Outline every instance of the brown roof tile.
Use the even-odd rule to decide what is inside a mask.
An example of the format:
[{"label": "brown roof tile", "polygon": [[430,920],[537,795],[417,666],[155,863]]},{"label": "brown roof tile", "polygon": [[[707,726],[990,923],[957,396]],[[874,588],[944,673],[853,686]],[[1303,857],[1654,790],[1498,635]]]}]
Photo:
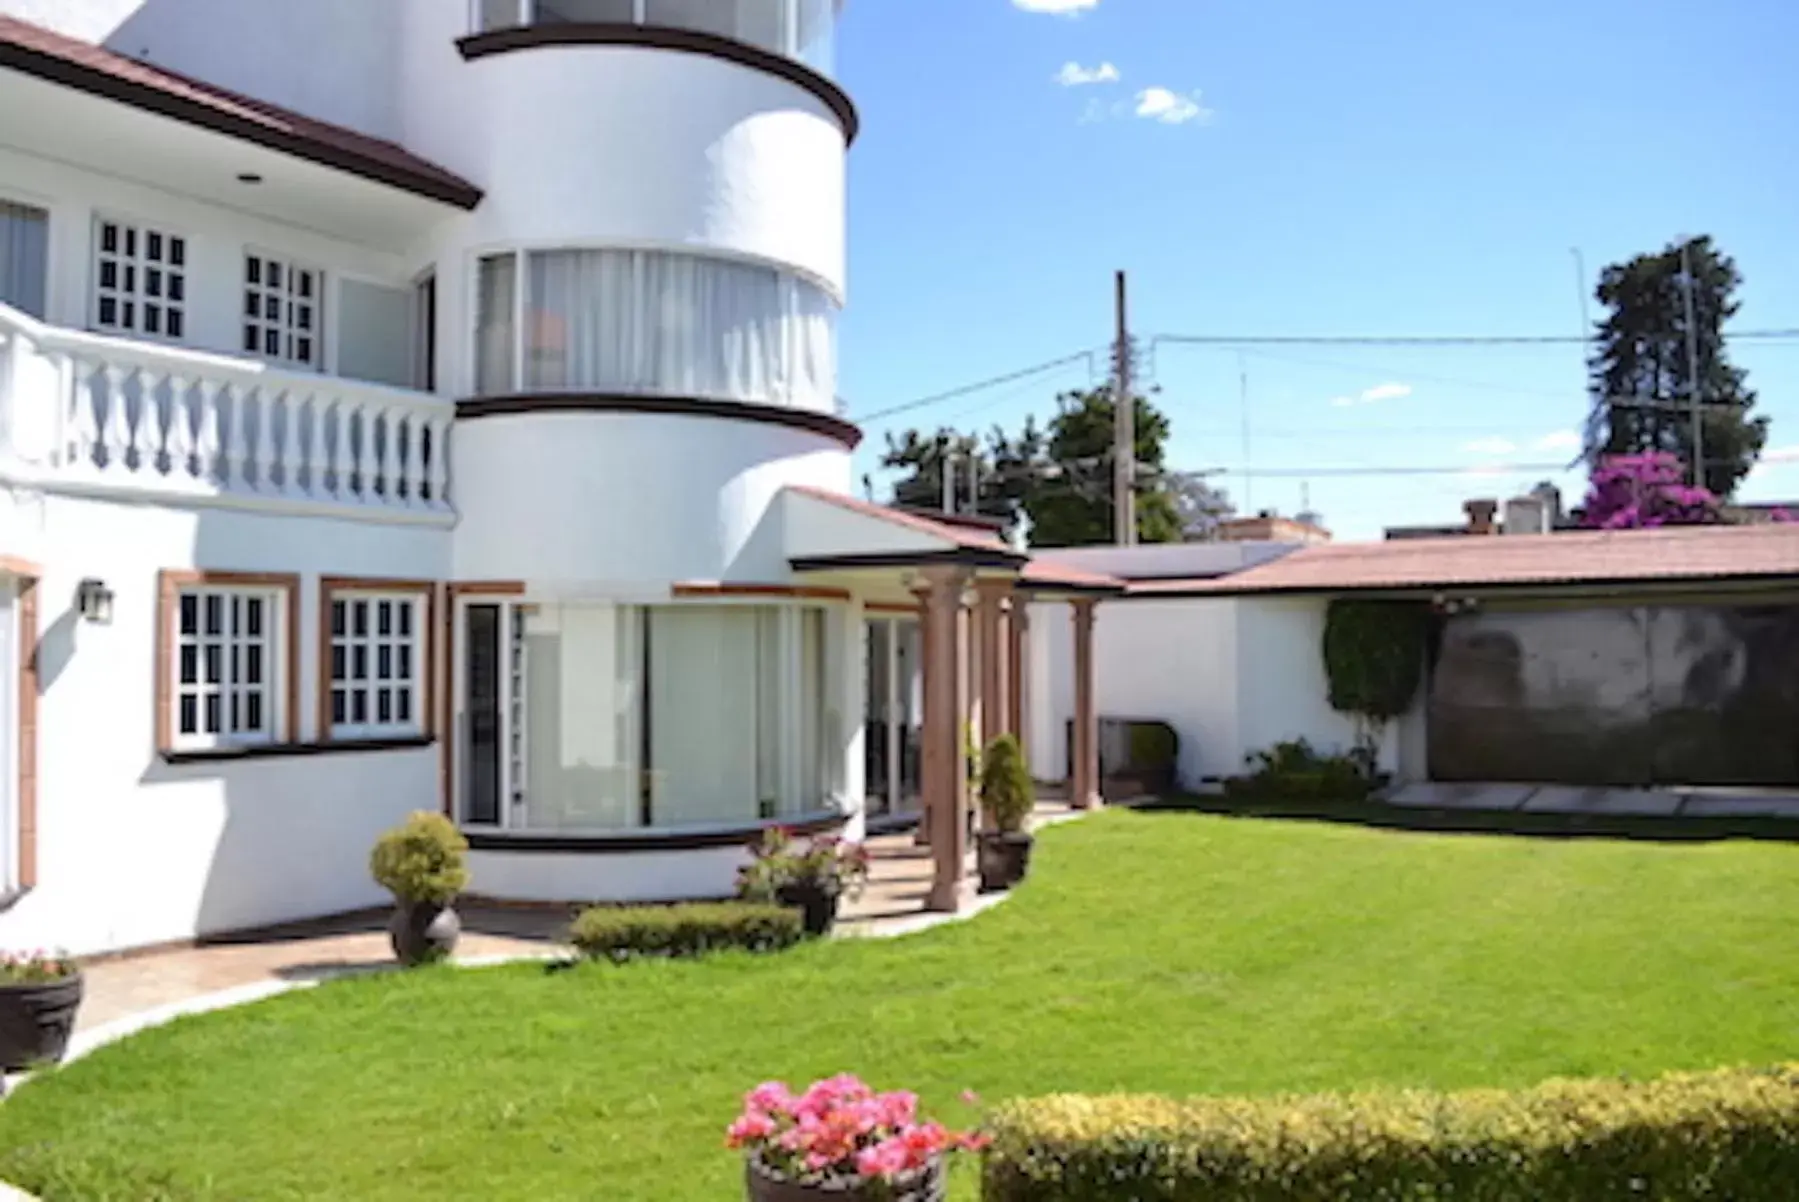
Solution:
[{"label": "brown roof tile", "polygon": [[1207,579],[1143,581],[1130,586],[1129,596],[1328,592],[1365,590],[1506,587],[1541,585],[1617,584],[1799,577],[1799,524],[1736,527],[1692,527],[1631,531],[1575,531],[1547,535],[1426,538],[1373,543],[1341,543],[1306,547],[1274,561],[1227,576]]},{"label": "brown roof tile", "polygon": [[473,209],[482,198],[479,187],[394,143],[299,114],[105,49],[14,18],[0,17],[0,66],[363,177],[464,209]]},{"label": "brown roof tile", "polygon": [[787,491],[814,498],[871,518],[907,528],[916,532],[947,541],[957,548],[1015,554],[1012,548],[991,532],[937,521],[912,512],[809,486],[789,485]]}]

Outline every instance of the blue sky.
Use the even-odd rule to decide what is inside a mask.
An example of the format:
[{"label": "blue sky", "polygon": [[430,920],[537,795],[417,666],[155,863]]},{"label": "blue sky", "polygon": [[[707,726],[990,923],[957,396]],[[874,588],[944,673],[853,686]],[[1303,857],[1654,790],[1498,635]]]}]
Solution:
[{"label": "blue sky", "polygon": [[[839,73],[865,119],[850,161],[850,304],[843,323],[841,391],[855,416],[1103,344],[1110,337],[1112,271],[1130,272],[1133,328],[1141,335],[1579,334],[1580,309],[1572,247],[1584,252],[1589,286],[1601,266],[1692,233],[1710,233],[1745,274],[1739,329],[1799,327],[1799,74],[1791,70],[1799,7],[1786,0],[1513,0],[1505,5],[1413,0],[849,0],[840,33]],[[1300,478],[1243,479],[1239,472],[1406,465],[1456,468],[1462,475],[1310,477],[1309,500],[1341,537],[1377,537],[1382,525],[1454,521],[1466,496],[1511,494],[1548,475],[1578,495],[1579,474],[1494,470],[1492,465],[1567,462],[1586,406],[1579,348],[1197,348],[1161,344],[1154,359],[1175,467],[1216,470],[1240,507],[1298,509]],[[1799,497],[1799,342],[1732,345],[1773,421],[1772,458],[1741,492],[1745,499]],[[1100,359],[869,426],[858,471],[873,471],[888,428],[1007,425],[1053,413],[1055,392],[1101,378]]]}]

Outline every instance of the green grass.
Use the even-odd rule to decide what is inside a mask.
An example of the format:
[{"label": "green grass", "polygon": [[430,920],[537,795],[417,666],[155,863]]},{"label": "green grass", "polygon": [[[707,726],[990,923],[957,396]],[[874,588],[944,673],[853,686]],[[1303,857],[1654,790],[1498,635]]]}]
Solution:
[{"label": "green grass", "polygon": [[[727,1199],[739,1196],[738,1165],[719,1140],[742,1090],[769,1076],[797,1082],[848,1069],[885,1088],[914,1087],[949,1120],[968,1121],[962,1089],[990,1099],[1053,1091],[1269,1092],[1396,1084],[1449,1087],[1782,1060],[1799,1054],[1799,847],[1770,843],[1660,844],[1423,834],[1182,814],[1110,814],[1043,834],[1032,881],[1008,905],[976,920],[895,942],[832,942],[773,957],[577,968],[439,969],[350,980],[151,1031],[29,1085],[0,1108],[0,1175],[56,1200],[253,1199]],[[973,1174],[963,1167],[957,1197],[973,1198]]]}]

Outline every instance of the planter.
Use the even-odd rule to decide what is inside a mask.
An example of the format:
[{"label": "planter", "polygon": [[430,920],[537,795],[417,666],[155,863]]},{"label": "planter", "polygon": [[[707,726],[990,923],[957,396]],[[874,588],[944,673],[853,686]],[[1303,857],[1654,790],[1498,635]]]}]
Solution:
[{"label": "planter", "polygon": [[1028,872],[1029,861],[1034,841],[1033,835],[1023,832],[989,832],[980,835],[978,843],[978,861],[981,891],[988,892],[1008,889],[1024,880]]},{"label": "planter", "polygon": [[389,928],[393,950],[401,963],[410,966],[434,962],[447,958],[454,951],[461,929],[459,916],[449,904],[424,901],[399,902]]},{"label": "planter", "polygon": [[79,975],[44,983],[0,985],[0,1070],[15,1072],[60,1062],[66,1051],[83,993],[83,977]]},{"label": "planter", "polygon": [[807,1185],[783,1180],[752,1157],[746,1161],[746,1190],[748,1202],[944,1202],[947,1197],[947,1175],[940,1160],[914,1175],[889,1184],[879,1182],[844,1186]]},{"label": "planter", "polygon": [[780,886],[776,892],[776,899],[781,905],[802,910],[802,926],[808,935],[816,937],[828,934],[836,921],[842,891],[835,886],[817,882],[803,882]]}]

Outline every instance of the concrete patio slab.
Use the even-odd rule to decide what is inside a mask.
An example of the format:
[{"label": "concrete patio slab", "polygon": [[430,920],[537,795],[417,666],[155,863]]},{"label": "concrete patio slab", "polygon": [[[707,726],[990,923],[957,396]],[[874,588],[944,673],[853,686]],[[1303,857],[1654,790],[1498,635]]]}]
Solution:
[{"label": "concrete patio slab", "polygon": [[1673,816],[1679,812],[1682,798],[1678,792],[1669,790],[1631,789],[1546,785],[1537,789],[1524,806],[1524,811],[1532,813]]},{"label": "concrete patio slab", "polygon": [[1685,795],[1680,812],[1682,816],[1701,817],[1785,818],[1799,820],[1799,795],[1707,793],[1693,793]]},{"label": "concrete patio slab", "polygon": [[1514,811],[1523,807],[1536,786],[1493,783],[1463,783],[1425,782],[1405,785],[1386,796],[1387,804],[1409,807],[1483,811]]}]

